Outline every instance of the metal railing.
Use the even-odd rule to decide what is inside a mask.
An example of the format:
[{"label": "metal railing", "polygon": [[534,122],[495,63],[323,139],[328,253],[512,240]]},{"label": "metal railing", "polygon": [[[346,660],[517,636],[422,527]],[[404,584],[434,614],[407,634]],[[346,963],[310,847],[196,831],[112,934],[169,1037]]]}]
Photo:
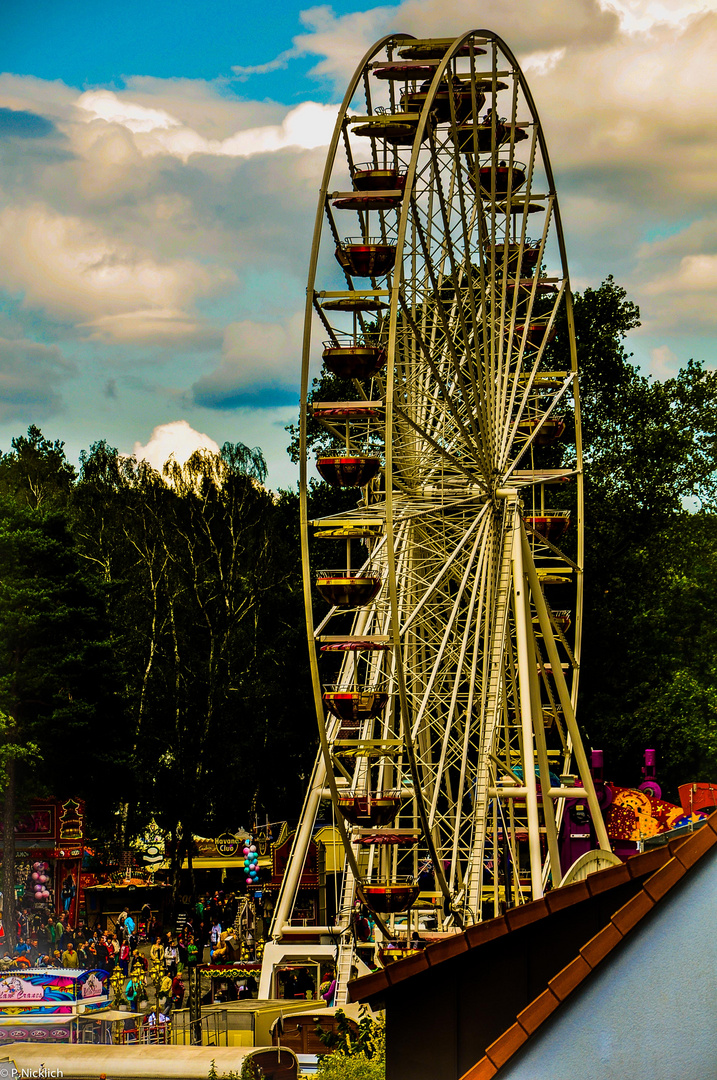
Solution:
[{"label": "metal railing", "polygon": [[[204,1009],[198,1023],[201,1034],[201,1046],[228,1046],[228,1030],[227,1009]],[[192,1043],[192,1022],[189,1008],[174,1009],[172,1015],[171,1042],[175,1045],[188,1045]]]}]

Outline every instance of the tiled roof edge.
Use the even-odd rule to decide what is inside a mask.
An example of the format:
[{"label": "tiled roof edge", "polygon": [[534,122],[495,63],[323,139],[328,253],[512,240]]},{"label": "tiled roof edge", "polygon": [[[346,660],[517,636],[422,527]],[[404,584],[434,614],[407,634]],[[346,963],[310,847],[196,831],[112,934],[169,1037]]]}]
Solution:
[{"label": "tiled roof edge", "polygon": [[491,1080],[510,1059],[568,997],[621,942],[706,853],[717,846],[717,811],[708,818],[703,827],[679,843],[645,853],[652,856],[659,851],[672,856],[649,876],[639,892],[612,916],[610,922],[579,950],[579,954],[549,982],[547,988],[520,1013],[513,1024],[488,1047],[484,1056],[462,1076],[459,1080]]},{"label": "tiled roof edge", "polygon": [[[348,986],[349,1000],[353,1002],[365,1000],[383,992],[418,973],[487,943],[600,893],[634,880],[644,878],[666,864],[674,852],[670,850],[673,844],[633,856],[624,864],[610,867],[592,874],[588,878],[549,892],[544,897],[508,910],[505,915],[472,925],[463,932],[427,947],[421,953],[393,963],[388,967],[356,980]],[[688,841],[681,840],[679,847]]]}]

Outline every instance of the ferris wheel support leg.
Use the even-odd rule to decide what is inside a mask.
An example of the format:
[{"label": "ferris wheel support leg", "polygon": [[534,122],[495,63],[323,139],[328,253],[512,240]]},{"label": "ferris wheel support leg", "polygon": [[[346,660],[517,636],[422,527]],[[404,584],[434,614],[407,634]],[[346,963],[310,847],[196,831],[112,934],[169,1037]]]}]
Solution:
[{"label": "ferris wheel support leg", "polygon": [[530,587],[555,680],[568,732],[572,740],[576,763],[583,786],[587,794],[587,799],[600,850],[612,851],[606,828],[595,790],[587,758],[575,717],[573,708],[563,673],[547,609],[538,578],[530,553],[527,537],[523,531],[522,536],[522,545]]},{"label": "ferris wheel support leg", "polygon": [[519,692],[523,748],[523,764],[526,795],[532,898],[537,899],[543,896],[542,862],[540,843],[539,819],[535,770],[533,719],[530,686],[530,660],[524,596],[527,587],[523,567],[523,552],[521,540],[521,523],[517,504],[514,509],[512,558],[513,564],[513,592],[519,684]]},{"label": "ferris wheel support leg", "polygon": [[[548,863],[543,872],[543,883],[545,887],[548,869],[553,887],[558,887],[562,878],[555,810],[555,805],[551,797],[547,794],[551,788],[550,773],[537,668],[537,663],[530,664],[531,694],[534,732],[541,787],[541,796],[548,848]],[[528,587],[528,580],[526,575],[524,593],[526,625],[528,629],[531,657],[537,657],[537,650],[532,620]]]}]

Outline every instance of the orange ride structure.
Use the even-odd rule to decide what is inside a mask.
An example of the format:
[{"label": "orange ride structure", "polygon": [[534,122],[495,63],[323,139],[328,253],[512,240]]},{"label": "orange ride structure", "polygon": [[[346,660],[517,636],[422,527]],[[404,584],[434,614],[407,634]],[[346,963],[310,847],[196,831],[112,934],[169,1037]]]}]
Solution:
[{"label": "orange ride structure", "polygon": [[[392,947],[403,956],[417,928],[452,932],[559,886],[567,875],[559,854],[566,801],[583,805],[581,828],[595,854],[593,868],[615,862],[575,717],[580,667],[583,554],[581,425],[572,302],[560,214],[545,138],[527,82],[508,46],[491,31],[476,30],[451,40],[392,35],[376,43],[362,59],[346,91],[328,152],[319,200],[308,278],[301,393],[301,541],[311,668],[321,744],[274,914],[260,993],[269,997],[272,970],[303,958],[338,959],[337,1004],[343,1004],[352,970],[382,959]],[[333,924],[321,927],[298,926],[291,916],[317,813],[330,798],[345,852]],[[307,490],[313,466],[329,485],[356,492],[348,511],[308,521]],[[316,401],[309,387],[320,358],[347,400]],[[355,930],[370,912],[374,940],[363,944]],[[556,331],[562,336],[562,371],[549,358]]]}]

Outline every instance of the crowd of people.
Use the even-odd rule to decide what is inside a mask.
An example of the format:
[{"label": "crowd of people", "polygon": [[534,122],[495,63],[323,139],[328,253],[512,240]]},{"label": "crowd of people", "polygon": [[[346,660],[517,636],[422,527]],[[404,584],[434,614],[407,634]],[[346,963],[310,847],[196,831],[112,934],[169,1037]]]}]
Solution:
[{"label": "crowd of people", "polygon": [[238,900],[236,894],[219,891],[201,896],[192,910],[178,915],[175,930],[164,931],[158,917],[147,904],[135,917],[126,906],[116,919],[104,917],[105,925],[87,925],[80,919],[75,926],[71,926],[69,910],[56,915],[24,908],[18,913],[15,949],[3,951],[5,932],[0,921],[0,971],[20,968],[99,969],[121,976],[124,995],[131,1006],[137,1007],[146,998],[149,982],[154,988],[162,1014],[182,1007],[185,994],[182,974],[188,966],[206,959],[218,964],[240,959],[255,960],[257,953],[252,927],[237,928]]}]

